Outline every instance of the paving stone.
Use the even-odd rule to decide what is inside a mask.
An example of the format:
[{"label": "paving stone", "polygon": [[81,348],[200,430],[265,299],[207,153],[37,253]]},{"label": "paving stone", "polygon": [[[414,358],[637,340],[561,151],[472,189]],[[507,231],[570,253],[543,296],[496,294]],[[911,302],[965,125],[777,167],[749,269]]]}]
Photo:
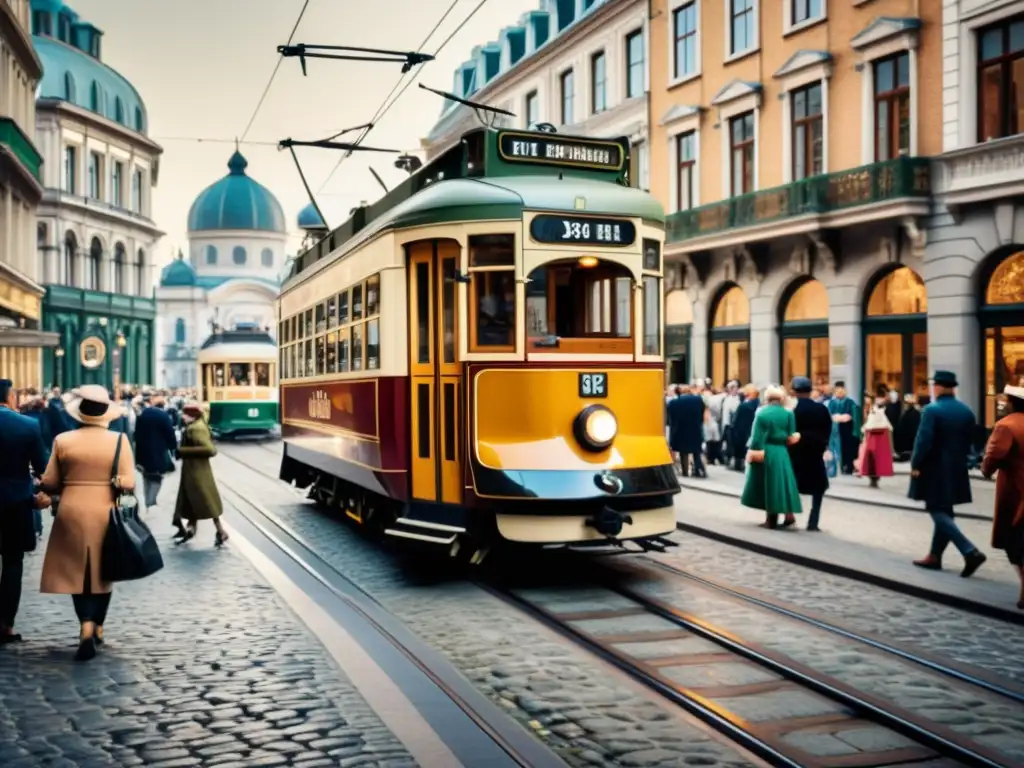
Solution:
[{"label": "paving stone", "polygon": [[842,740],[831,734],[810,732],[794,732],[786,735],[783,740],[788,744],[816,757],[834,757],[857,754],[860,750],[846,741]]},{"label": "paving stone", "polygon": [[773,681],[779,679],[776,675],[752,664],[737,662],[684,665],[659,668],[660,672],[674,682],[688,688],[698,688],[724,685],[729,686],[749,685]]},{"label": "paving stone", "polygon": [[723,697],[714,699],[716,704],[748,721],[756,723],[792,718],[809,717],[844,712],[844,708],[836,703],[814,694],[795,689],[735,697]]}]

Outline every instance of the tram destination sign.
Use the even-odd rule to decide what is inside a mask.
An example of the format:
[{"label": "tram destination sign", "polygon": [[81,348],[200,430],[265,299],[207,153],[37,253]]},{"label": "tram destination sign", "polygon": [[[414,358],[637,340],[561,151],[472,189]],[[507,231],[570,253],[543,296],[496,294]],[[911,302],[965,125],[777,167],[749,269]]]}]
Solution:
[{"label": "tram destination sign", "polygon": [[543,214],[535,216],[530,225],[531,238],[538,243],[555,244],[564,243],[611,246],[631,246],[636,240],[636,229],[633,223],[627,220],[607,218],[552,215]]},{"label": "tram destination sign", "polygon": [[538,135],[533,133],[501,132],[498,139],[499,150],[503,159],[508,162],[531,163],[606,171],[620,171],[624,164],[624,149],[619,143],[611,141],[593,140]]}]

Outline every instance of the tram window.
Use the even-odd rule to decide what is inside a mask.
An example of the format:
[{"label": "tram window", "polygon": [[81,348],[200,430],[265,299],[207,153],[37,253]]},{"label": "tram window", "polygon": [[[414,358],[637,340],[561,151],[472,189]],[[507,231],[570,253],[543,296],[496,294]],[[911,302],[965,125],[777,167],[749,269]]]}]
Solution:
[{"label": "tram window", "polygon": [[632,278],[624,267],[607,263],[596,266],[583,266],[574,260],[553,263],[539,267],[530,273],[527,288],[527,332],[530,337],[555,336],[562,338],[629,338],[632,334]]},{"label": "tram window", "polygon": [[363,303],[362,284],[351,287],[352,295],[351,303],[352,319],[354,322],[363,318]]},{"label": "tram window", "polygon": [[248,386],[250,383],[251,369],[251,364],[245,363],[229,363],[229,369],[230,373],[229,382],[229,386]]},{"label": "tram window", "polygon": [[443,259],[442,264],[442,311],[443,363],[455,363],[455,339],[456,329],[455,306],[456,277],[457,271],[455,257]]},{"label": "tram window", "polygon": [[364,356],[363,341],[363,325],[354,325],[351,329],[351,370],[356,371],[363,370],[363,360]]},{"label": "tram window", "polygon": [[316,366],[314,375],[319,375],[325,372],[326,355],[325,348],[325,338],[322,336],[318,336],[315,341],[316,345]]},{"label": "tram window", "polygon": [[337,310],[337,300],[336,296],[332,296],[326,301],[327,321],[327,328],[332,329],[336,327],[338,323]]},{"label": "tram window", "polygon": [[308,377],[315,375],[316,369],[314,354],[313,339],[308,339],[304,342],[305,348],[305,352],[304,375]]},{"label": "tram window", "polygon": [[416,266],[416,294],[417,330],[416,334],[417,342],[417,363],[427,363],[431,362],[430,346],[430,265],[420,261]]},{"label": "tram window", "polygon": [[494,271],[472,273],[471,279],[474,304],[477,310],[475,340],[477,347],[513,347],[515,342],[515,288],[514,271]]},{"label": "tram window", "polygon": [[327,334],[326,341],[326,346],[325,373],[337,373],[337,332],[332,332]]},{"label": "tram window", "polygon": [[349,340],[350,332],[348,328],[339,331],[338,340],[338,372],[343,373],[350,370],[350,344]]},{"label": "tram window", "polygon": [[213,366],[213,385],[216,387],[223,387],[225,384],[225,377],[224,366],[218,364]]},{"label": "tram window", "polygon": [[270,365],[267,363],[255,363],[255,384],[259,387],[266,387],[270,386]]},{"label": "tram window", "polygon": [[366,284],[366,300],[365,317],[371,317],[379,314],[379,307],[380,279],[378,275],[374,275],[367,279]]},{"label": "tram window", "polygon": [[300,320],[300,316],[296,315],[289,319],[288,323],[290,327],[290,338],[292,342],[296,341],[301,337]]},{"label": "tram window", "polygon": [[348,291],[344,291],[338,295],[338,309],[339,325],[343,325],[349,321],[349,316],[348,309],[349,305],[348,298]]},{"label": "tram window", "polygon": [[323,303],[319,303],[315,309],[316,314],[315,331],[318,333],[323,332],[326,328],[326,305]]},{"label": "tram window", "polygon": [[311,309],[305,311],[305,324],[304,337],[308,338],[313,336],[314,331],[313,320],[313,310]]},{"label": "tram window", "polygon": [[643,270],[660,271],[661,267],[661,254],[659,241],[654,239],[643,239]]},{"label": "tram window", "polygon": [[515,255],[515,236],[510,234],[500,234],[496,235],[471,235],[468,240],[470,255],[470,267],[495,267],[502,266],[513,267]]},{"label": "tram window", "polygon": [[296,378],[301,378],[303,374],[300,355],[300,344],[295,344],[290,347],[290,376]]},{"label": "tram window", "polygon": [[661,303],[661,282],[659,278],[651,276],[643,276],[643,355],[659,355],[661,351],[661,332],[660,325]]},{"label": "tram window", "polygon": [[366,366],[368,370],[374,370],[379,369],[380,365],[379,330],[379,321],[375,319],[369,321],[366,326]]},{"label": "tram window", "polygon": [[280,349],[280,356],[279,367],[281,378],[285,379],[290,378],[290,369],[289,365],[290,361],[290,347],[286,347],[282,346]]}]

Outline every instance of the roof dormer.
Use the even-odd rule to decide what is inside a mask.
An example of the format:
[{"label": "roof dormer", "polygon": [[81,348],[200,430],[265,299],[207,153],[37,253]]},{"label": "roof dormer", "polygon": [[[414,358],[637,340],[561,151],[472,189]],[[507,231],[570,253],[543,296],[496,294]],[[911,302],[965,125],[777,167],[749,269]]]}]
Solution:
[{"label": "roof dormer", "polygon": [[538,10],[527,13],[524,18],[524,23],[527,29],[527,40],[526,53],[529,54],[537,50],[547,42],[549,38],[551,30],[551,16],[547,10]]},{"label": "roof dormer", "polygon": [[527,29],[522,26],[514,26],[503,29],[499,38],[501,48],[501,70],[504,71],[513,67],[523,58],[526,52],[526,43]]}]

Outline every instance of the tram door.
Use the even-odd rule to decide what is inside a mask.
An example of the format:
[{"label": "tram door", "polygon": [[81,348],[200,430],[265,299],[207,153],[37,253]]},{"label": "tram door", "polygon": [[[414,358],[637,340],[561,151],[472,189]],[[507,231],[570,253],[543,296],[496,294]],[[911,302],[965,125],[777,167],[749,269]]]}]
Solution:
[{"label": "tram door", "polygon": [[458,361],[457,326],[457,282],[460,245],[454,240],[433,240],[408,244],[410,372],[411,382],[411,445],[412,497],[416,500],[457,504],[462,502],[463,478],[460,433],[461,367]]}]

